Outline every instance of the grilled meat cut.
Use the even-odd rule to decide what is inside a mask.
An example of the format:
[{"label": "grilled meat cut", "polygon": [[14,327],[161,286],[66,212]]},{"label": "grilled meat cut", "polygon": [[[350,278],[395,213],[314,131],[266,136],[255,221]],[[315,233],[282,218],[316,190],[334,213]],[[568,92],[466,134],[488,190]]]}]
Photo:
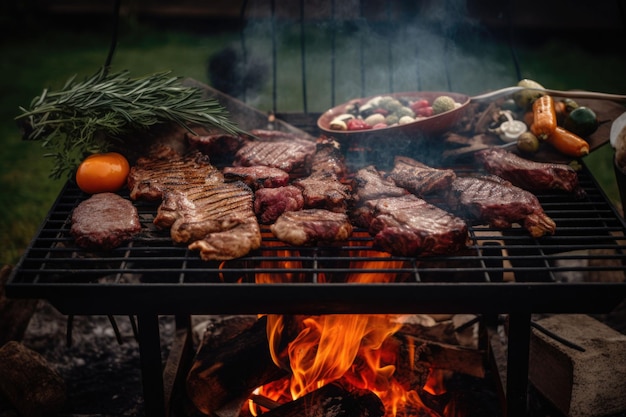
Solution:
[{"label": "grilled meat cut", "polygon": [[309,160],[308,168],[309,176],[295,180],[293,184],[301,189],[304,199],[304,208],[319,208],[337,212],[346,212],[351,196],[350,187],[341,181],[342,176],[346,174],[346,168],[343,160],[343,156],[339,151],[339,145],[335,140],[324,138],[320,138],[316,143],[316,150]]},{"label": "grilled meat cut", "polygon": [[332,174],[318,174],[303,178],[293,181],[293,185],[301,189],[304,200],[304,208],[320,208],[336,212],[346,212],[349,200],[351,197],[350,188],[344,184]]},{"label": "grilled meat cut", "polygon": [[407,190],[396,185],[394,181],[384,178],[374,165],[370,165],[358,170],[354,176],[352,188],[353,192],[353,198],[356,205],[361,204],[369,200],[385,197],[396,197],[408,194]]},{"label": "grilled meat cut", "polygon": [[181,186],[202,185],[216,181],[221,182],[223,178],[219,170],[210,163],[209,158],[198,151],[194,151],[185,155],[181,155],[169,147],[158,147],[150,152],[149,156],[140,158],[130,169],[127,181],[131,199],[136,200],[146,200],[157,201],[162,199],[164,190]]},{"label": "grilled meat cut", "polygon": [[141,226],[136,207],[129,201],[114,193],[98,193],[79,203],[72,213],[70,233],[74,238],[77,245],[84,248],[93,249],[109,250],[119,246],[132,238],[141,230]]},{"label": "grilled meat cut", "polygon": [[236,167],[228,166],[223,168],[223,173],[226,180],[240,180],[254,190],[262,188],[271,188],[282,187],[288,185],[290,178],[289,174],[281,169],[264,166],[242,166]]},{"label": "grilled meat cut", "polygon": [[540,237],[547,234],[554,234],[557,225],[544,211],[537,197],[528,191],[522,189],[499,177],[492,175],[478,177],[457,177],[453,182],[451,188],[446,196],[447,204],[456,215],[476,221],[485,222],[496,228],[509,228],[514,223],[520,223],[534,237]]},{"label": "grilled meat cut", "polygon": [[394,162],[393,170],[389,173],[388,177],[394,180],[397,185],[420,197],[428,194],[447,189],[456,176],[455,172],[450,169],[440,169],[431,167],[413,159],[405,156],[396,156]]},{"label": "grilled meat cut", "polygon": [[154,224],[163,229],[169,228],[173,242],[186,243],[203,238],[206,234],[232,228],[236,225],[254,218],[252,207],[253,194],[249,187],[240,182],[229,183],[217,182],[209,186],[190,185],[166,190],[161,204],[154,219]]},{"label": "grilled meat cut", "polygon": [[261,236],[258,223],[247,218],[230,218],[223,225],[223,230],[207,234],[204,238],[192,242],[188,247],[191,250],[195,250],[199,251],[201,259],[205,261],[218,260],[218,261],[235,259],[246,255],[252,250],[259,248],[261,244]]},{"label": "grilled meat cut", "polygon": [[262,224],[269,224],[275,222],[280,215],[287,211],[294,211],[301,210],[304,205],[304,200],[302,192],[299,188],[292,185],[275,188],[261,188],[255,192],[254,205],[254,211]]},{"label": "grilled meat cut", "polygon": [[337,213],[322,209],[305,209],[298,211],[292,211],[283,213],[270,228],[273,234],[280,240],[295,246],[308,245],[314,244],[318,242],[329,242],[346,240],[352,235],[353,227],[349,221],[348,216],[344,213]]},{"label": "grilled meat cut", "polygon": [[272,134],[257,130],[250,133],[258,135],[256,140],[252,140],[248,141],[236,152],[233,163],[234,166],[256,166],[261,165],[278,168],[290,173],[300,169],[304,170],[307,163],[307,159],[313,155],[316,149],[315,142],[311,140],[300,137],[294,134],[279,132]]},{"label": "grilled meat cut", "polygon": [[243,256],[260,246],[261,238],[259,225],[253,210],[253,191],[241,181],[225,182],[223,174],[209,163],[208,157],[197,151],[182,156],[176,153],[162,150],[150,157],[140,159],[137,165],[131,168],[132,178],[128,180],[131,187],[131,195],[135,198],[162,199],[153,223],[163,229],[169,228],[172,240],[177,243],[188,243],[191,250],[200,250],[200,255],[203,260],[226,260]]},{"label": "grilled meat cut", "polygon": [[532,191],[553,190],[559,190],[578,193],[582,192],[576,171],[570,166],[565,164],[549,163],[530,161],[504,149],[498,148],[489,148],[477,152],[475,155],[476,159],[483,164],[484,168],[490,173],[498,176],[521,188]]},{"label": "grilled meat cut", "polygon": [[347,172],[347,168],[344,160],[344,156],[341,152],[339,143],[333,139],[321,137],[316,140],[316,150],[313,156],[308,161],[309,166],[308,169],[309,175],[313,176],[318,175],[326,175],[331,174],[340,179],[346,176]]},{"label": "grilled meat cut", "polygon": [[365,205],[370,209],[372,219],[368,230],[374,237],[374,246],[386,251],[394,255],[411,257],[448,254],[458,252],[466,247],[468,236],[468,227],[464,220],[413,195],[409,194],[401,197],[389,197],[367,201]]}]

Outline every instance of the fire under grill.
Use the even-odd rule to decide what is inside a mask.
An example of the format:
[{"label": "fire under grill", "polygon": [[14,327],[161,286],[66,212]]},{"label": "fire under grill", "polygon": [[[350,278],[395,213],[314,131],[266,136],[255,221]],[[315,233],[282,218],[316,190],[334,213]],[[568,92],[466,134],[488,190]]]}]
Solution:
[{"label": "fire under grill", "polygon": [[610,311],[626,297],[626,286],[622,282],[607,282],[597,279],[608,274],[623,274],[626,269],[626,224],[584,166],[579,175],[585,198],[557,192],[537,194],[544,210],[558,224],[555,235],[534,239],[521,227],[499,230],[481,225],[469,225],[470,240],[466,250],[454,255],[411,258],[392,256],[372,248],[372,239],[366,231],[357,229],[349,240],[340,244],[294,247],[275,240],[268,228],[264,229],[262,247],[241,259],[221,262],[206,262],[184,246],[173,246],[168,231],[158,230],[152,223],[157,207],[154,203],[136,202],[142,224],[142,232],[129,243],[108,252],[96,253],[78,249],[69,233],[71,212],[86,196],[71,181],[65,185],[36,236],[10,278],[6,291],[13,297],[47,299],[65,315],[137,315],[146,411],[151,416],[167,415],[163,405],[171,393],[162,373],[158,315],[176,315],[182,324],[193,314],[251,314],[420,313],[474,313],[490,321],[498,314],[509,314],[508,362],[505,386],[507,416],[525,415],[531,313],[600,313]]}]

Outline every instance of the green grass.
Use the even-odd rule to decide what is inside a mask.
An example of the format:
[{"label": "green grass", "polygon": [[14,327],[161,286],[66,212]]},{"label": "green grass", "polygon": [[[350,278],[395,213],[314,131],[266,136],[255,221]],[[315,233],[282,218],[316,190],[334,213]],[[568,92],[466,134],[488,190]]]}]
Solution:
[{"label": "green grass", "polygon": [[[105,61],[110,42],[108,30],[65,27],[40,27],[33,24],[18,31],[18,24],[10,37],[5,36],[0,45],[3,59],[0,63],[0,190],[0,264],[15,264],[46,215],[63,182],[48,179],[51,161],[44,158],[40,144],[22,141],[14,120],[20,105],[25,106],[45,88],[59,88],[71,76],[85,77],[96,71]],[[112,70],[128,70],[134,75],[170,70],[175,74],[207,82],[206,65],[208,57],[225,46],[240,41],[236,31],[205,33],[136,25],[127,22],[121,31]],[[520,47],[518,51],[524,77],[533,78],[548,87],[559,89],[585,89],[626,94],[626,60],[621,56],[607,52],[592,51],[560,42],[549,42],[535,47]],[[504,40],[466,37],[452,48],[452,90],[471,95],[511,85],[516,81],[510,53]],[[313,80],[308,83],[309,111],[322,111],[331,105],[329,88],[330,62],[327,52],[330,47],[328,33],[312,28],[307,37],[307,72]],[[422,89],[445,90],[447,86],[441,71],[441,45],[436,38],[429,39],[421,33],[409,33],[402,42],[392,45],[394,60],[408,59],[416,41],[421,48],[420,64]],[[299,47],[297,33],[286,31],[278,54],[280,61],[278,111],[301,111],[300,57],[290,51]],[[339,82],[336,104],[359,95],[357,42],[353,40],[338,44],[337,78]],[[390,83],[385,76],[386,48],[376,36],[367,38],[369,46],[366,63],[372,75],[367,79],[373,95],[387,91]],[[618,201],[612,165],[612,148],[604,147],[585,158],[613,201]],[[265,57],[271,54],[267,32],[249,38],[251,50]],[[409,71],[394,74],[393,84],[396,91],[414,89],[415,72]],[[262,110],[271,110],[271,86],[269,82],[250,104]]]}]

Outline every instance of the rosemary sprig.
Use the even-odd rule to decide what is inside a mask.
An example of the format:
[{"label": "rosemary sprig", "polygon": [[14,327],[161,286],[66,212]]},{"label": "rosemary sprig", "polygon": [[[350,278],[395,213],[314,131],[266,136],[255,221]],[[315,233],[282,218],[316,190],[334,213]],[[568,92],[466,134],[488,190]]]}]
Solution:
[{"label": "rosemary sprig", "polygon": [[42,94],[33,99],[28,109],[20,107],[21,113],[16,119],[23,129],[24,140],[41,140],[43,147],[49,151],[45,156],[54,158],[55,164],[50,176],[57,179],[66,174],[71,174],[86,154],[109,151],[115,144],[120,145],[125,137],[157,125],[172,122],[190,131],[193,125],[219,128],[228,133],[236,134],[243,132],[235,123],[229,120],[229,114],[215,99],[203,97],[200,89],[182,85],[179,77],[171,76],[169,71],[131,78],[128,71],[109,73],[103,66],[98,72],[81,82],[76,82],[74,76],[58,91],[43,90]]}]

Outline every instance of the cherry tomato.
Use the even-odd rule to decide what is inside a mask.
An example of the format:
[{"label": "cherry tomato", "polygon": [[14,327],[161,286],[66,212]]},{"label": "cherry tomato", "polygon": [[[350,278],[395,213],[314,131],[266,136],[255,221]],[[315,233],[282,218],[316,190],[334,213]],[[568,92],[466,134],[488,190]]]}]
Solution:
[{"label": "cherry tomato", "polygon": [[353,130],[370,129],[373,127],[369,125],[362,120],[358,119],[350,119],[347,123],[347,129],[349,130]]},{"label": "cherry tomato", "polygon": [[425,99],[420,99],[410,104],[410,108],[416,113],[418,113],[418,110],[426,107],[430,107],[430,103]]},{"label": "cherry tomato", "polygon": [[417,108],[415,112],[416,116],[427,117],[429,117],[433,115],[433,108],[430,106],[424,106],[426,107]]},{"label": "cherry tomato", "polygon": [[128,160],[122,155],[116,152],[110,152],[108,153],[93,154],[87,157],[79,166],[76,173],[76,180],[77,184],[82,191],[92,194],[104,192],[114,192],[122,188],[126,182],[130,169]]}]

